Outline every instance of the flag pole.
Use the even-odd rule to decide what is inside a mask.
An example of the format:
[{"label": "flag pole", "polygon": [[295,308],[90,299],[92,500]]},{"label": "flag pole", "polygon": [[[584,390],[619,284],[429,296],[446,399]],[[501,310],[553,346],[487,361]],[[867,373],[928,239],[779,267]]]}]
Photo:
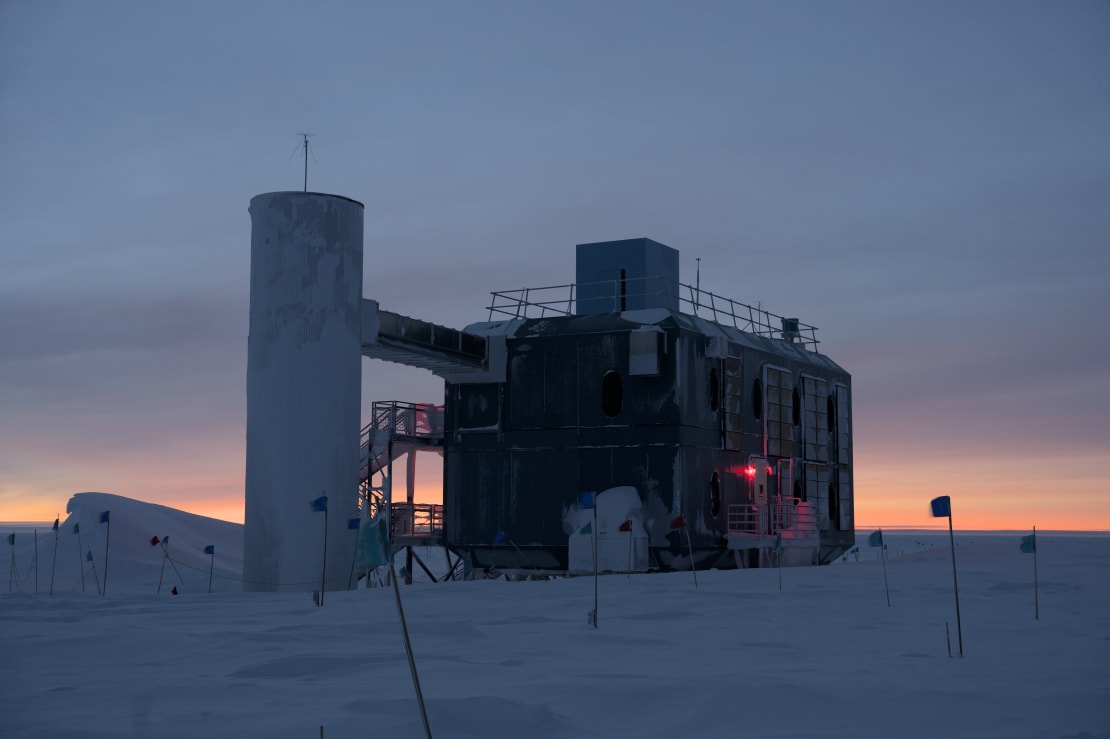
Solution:
[{"label": "flag pole", "polygon": [[322,562],[321,586],[318,594],[314,591],[313,597],[315,602],[318,607],[324,606],[324,594],[326,586],[326,562],[328,531],[328,497],[324,490],[325,494],[311,501],[310,505],[310,509],[315,512],[324,512],[324,518],[323,551]]},{"label": "flag pole", "polygon": [[691,538],[689,533],[689,529],[684,519],[684,527],[687,540],[691,563],[691,569],[693,576],[695,587],[696,589],[698,586],[696,571],[696,565],[693,554]]},{"label": "flag pole", "polygon": [[593,554],[594,576],[594,605],[592,622],[596,630],[598,626],[598,555],[597,538],[598,534],[597,515],[597,504],[595,495],[593,507],[593,523],[592,532]]},{"label": "flag pole", "polygon": [[327,548],[328,526],[328,511],[325,502],[324,516],[323,558],[321,588],[319,604],[322,607],[324,603],[326,584],[326,556]]},{"label": "flag pole", "polygon": [[34,548],[33,557],[35,577],[35,593],[38,594],[39,590],[38,548],[37,543],[37,527],[34,530]]},{"label": "flag pole", "polygon": [[884,581],[884,586],[886,594],[886,599],[888,608],[891,606],[886,564],[886,546],[885,541],[882,536],[882,531],[880,527],[880,546],[883,569]]},{"label": "flag pole", "polygon": [[961,658],[963,657],[962,632],[958,594],[958,585],[955,555],[954,534],[951,508],[949,503],[948,515],[950,534],[950,541],[953,567],[954,587],[958,637],[959,651]]},{"label": "flag pole", "polygon": [[83,547],[81,542],[79,522],[74,524],[74,532],[78,537],[78,548],[79,568],[81,572],[82,593],[86,593],[85,579],[84,560],[81,554]]},{"label": "flag pole", "polygon": [[54,523],[53,528],[55,535],[55,544],[52,562],[50,594],[52,597],[54,580],[56,568],[56,561],[58,545],[58,533],[60,517],[60,513]]},{"label": "flag pole", "polygon": [[163,546],[163,559],[161,564],[159,581],[156,593],[158,595],[160,595],[160,590],[163,582],[164,570],[165,565],[168,554],[165,548]]},{"label": "flag pole", "polygon": [[9,584],[9,593],[13,592],[13,585],[15,578],[16,568],[14,558],[14,532],[9,535],[9,541],[11,553],[10,573]]},{"label": "flag pole", "polygon": [[165,559],[168,560],[178,578],[181,585],[184,586],[184,581],[172,558],[168,553],[168,536],[162,537],[161,543],[164,549],[165,555]]},{"label": "flag pole", "polygon": [[101,588],[100,583],[97,572],[95,566],[95,561],[92,555],[91,548],[87,551],[87,555],[86,559],[91,563],[92,569],[94,576],[94,581],[97,587],[98,595],[103,595]]},{"label": "flag pole", "polygon": [[1033,541],[1034,545],[1033,549],[1034,559],[1034,574],[1035,596],[1035,620],[1039,620],[1039,603],[1038,586],[1037,563],[1036,530],[1035,524],[1033,527]]},{"label": "flag pole", "polygon": [[628,534],[629,534],[628,562],[626,573],[626,579],[630,578],[632,554],[633,537],[632,533],[631,526],[629,526]]},{"label": "flag pole", "polygon": [[355,574],[358,555],[361,520],[361,516],[358,518],[353,518],[348,520],[348,530],[354,530],[356,539],[352,554],[352,560],[348,582],[348,590],[350,590],[355,582]]},{"label": "flag pole", "polygon": [[427,739],[431,739],[431,733],[415,662],[403,609],[398,582],[392,559],[389,559],[389,566],[399,618],[401,623],[407,656],[425,732]]},{"label": "flag pole", "polygon": [[782,555],[781,532],[776,535],[776,568],[778,571],[778,580],[779,590],[782,591]]},{"label": "flag pole", "polygon": [[105,578],[101,595],[106,595],[106,588],[108,576],[108,558],[110,539],[110,510],[103,513],[101,518],[103,522],[107,523],[105,550],[105,563],[104,567],[105,571]]},{"label": "flag pole", "polygon": [[208,593],[211,594],[213,574],[214,568],[214,546],[212,546],[210,553],[210,568],[208,589]]}]

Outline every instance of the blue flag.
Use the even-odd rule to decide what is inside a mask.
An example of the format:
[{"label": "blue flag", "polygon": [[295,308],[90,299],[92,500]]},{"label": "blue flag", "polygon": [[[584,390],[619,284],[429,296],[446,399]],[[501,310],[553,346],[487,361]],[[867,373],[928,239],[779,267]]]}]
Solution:
[{"label": "blue flag", "polygon": [[110,511],[104,511],[100,516],[100,523],[108,523],[110,519]]},{"label": "blue flag", "polygon": [[86,556],[86,560],[92,562],[93,558],[91,550],[88,550]]},{"label": "blue flag", "polygon": [[881,530],[872,533],[869,537],[869,547],[883,547],[883,539]]},{"label": "blue flag", "polygon": [[591,492],[580,493],[579,500],[580,508],[586,510],[595,508],[595,493]]},{"label": "blue flag", "polygon": [[204,548],[204,553],[206,554],[213,555],[214,553],[214,545],[209,545]]},{"label": "blue flag", "polygon": [[348,530],[357,530],[360,525],[360,519],[356,517],[357,518],[350,518],[348,521]]},{"label": "blue flag", "polygon": [[503,530],[499,529],[493,540],[493,545],[497,546],[506,540],[506,536]]},{"label": "blue flag", "polygon": [[80,528],[79,530],[79,525],[80,524],[76,523],[73,526],[73,534],[79,534]]},{"label": "blue flag", "polygon": [[323,512],[327,510],[327,495],[321,496],[313,501],[311,505],[313,511],[318,512]]},{"label": "blue flag", "polygon": [[1020,551],[1023,553],[1035,553],[1036,549],[1036,540],[1035,535],[1022,536],[1020,546]]},{"label": "blue flag", "polygon": [[951,516],[951,505],[949,496],[941,496],[931,500],[931,512],[933,517],[946,517]]},{"label": "blue flag", "polygon": [[8,535],[8,544],[14,546],[14,541],[15,537],[14,533]]},{"label": "blue flag", "polygon": [[58,531],[59,527],[59,520],[57,517],[53,525],[53,529],[54,531]]}]

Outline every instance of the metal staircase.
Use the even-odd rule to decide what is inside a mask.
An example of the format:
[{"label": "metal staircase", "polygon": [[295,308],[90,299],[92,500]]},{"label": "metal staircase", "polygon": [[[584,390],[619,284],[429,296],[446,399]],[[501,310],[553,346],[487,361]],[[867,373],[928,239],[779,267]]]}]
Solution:
[{"label": "metal staircase", "polygon": [[[372,420],[360,433],[359,497],[369,506],[369,517],[375,517],[389,497],[388,482],[390,463],[404,454],[417,450],[438,450],[442,448],[444,433],[443,417],[444,407],[429,403],[414,403],[399,401],[375,401],[372,407]],[[375,475],[382,478],[378,486],[374,484]]]},{"label": "metal staircase", "polygon": [[775,550],[784,553],[784,558],[790,560],[808,560],[815,556],[820,544],[820,533],[816,505],[791,496],[767,505],[730,505],[728,509],[728,548],[735,551],[753,549],[759,550],[763,559],[773,558]]},{"label": "metal staircase", "polygon": [[414,546],[443,546],[443,507],[439,504],[417,504],[412,501],[412,479],[414,467],[410,459],[407,494],[401,502],[392,499],[392,463],[400,457],[418,451],[441,451],[444,438],[444,407],[429,403],[414,403],[399,401],[373,402],[371,422],[361,431],[360,446],[359,495],[370,519],[388,515],[391,553],[406,549],[407,580],[411,579],[412,562],[414,558],[432,579],[437,579],[411,551]]}]

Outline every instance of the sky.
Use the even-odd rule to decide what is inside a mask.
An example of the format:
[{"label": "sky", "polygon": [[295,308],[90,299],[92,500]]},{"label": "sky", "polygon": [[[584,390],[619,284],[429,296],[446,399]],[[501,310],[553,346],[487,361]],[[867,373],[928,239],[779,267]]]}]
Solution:
[{"label": "sky", "polygon": [[[104,491],[242,521],[251,196],[303,186],[297,132],[312,132],[308,188],[352,197],[366,204],[364,295],[397,312],[456,327],[486,319],[490,291],[573,282],[576,243],[645,236],[679,249],[684,283],[701,263],[701,287],[817,326],[822,350],[853,374],[856,525],[929,526],[928,499],[949,493],[957,527],[1110,529],[1110,4],[1103,2],[796,2],[152,3],[0,3],[0,520],[52,520],[76,491]],[[364,418],[374,400],[441,401],[443,384],[428,372],[366,359],[363,374]],[[421,497],[434,495],[439,459],[428,454],[417,472]]]}]

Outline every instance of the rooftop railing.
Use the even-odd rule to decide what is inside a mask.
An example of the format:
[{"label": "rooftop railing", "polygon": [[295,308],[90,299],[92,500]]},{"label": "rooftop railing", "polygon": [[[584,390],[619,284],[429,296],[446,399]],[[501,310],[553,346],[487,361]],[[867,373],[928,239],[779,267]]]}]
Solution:
[{"label": "rooftop railing", "polygon": [[686,284],[668,283],[660,277],[650,277],[552,286],[493,292],[491,303],[488,307],[490,321],[506,318],[519,319],[574,315],[578,300],[590,303],[595,312],[620,312],[628,309],[627,305],[668,305],[682,312],[753,334],[800,344],[810,351],[817,351],[816,327],[790,317],[786,317]]}]

